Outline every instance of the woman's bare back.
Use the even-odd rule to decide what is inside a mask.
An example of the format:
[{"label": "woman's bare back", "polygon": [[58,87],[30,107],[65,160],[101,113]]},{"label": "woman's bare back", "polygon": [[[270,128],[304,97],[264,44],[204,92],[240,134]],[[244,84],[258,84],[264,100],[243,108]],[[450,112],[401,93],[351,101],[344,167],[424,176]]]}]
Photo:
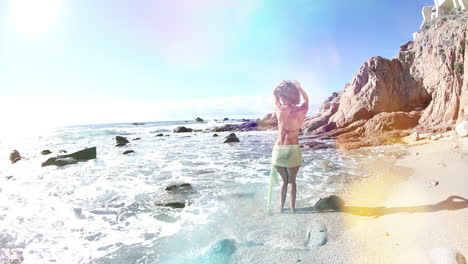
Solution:
[{"label": "woman's bare back", "polygon": [[276,143],[278,145],[298,145],[298,135],[301,128],[307,112],[307,108],[302,106],[290,105],[283,105],[277,109],[276,114],[278,121],[278,126],[279,134]]}]

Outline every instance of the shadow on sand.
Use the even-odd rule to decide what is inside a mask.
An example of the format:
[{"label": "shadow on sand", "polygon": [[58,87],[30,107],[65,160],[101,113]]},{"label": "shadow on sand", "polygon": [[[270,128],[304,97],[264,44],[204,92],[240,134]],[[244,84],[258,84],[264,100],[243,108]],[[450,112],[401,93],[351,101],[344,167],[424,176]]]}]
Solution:
[{"label": "shadow on sand", "polygon": [[462,197],[458,196],[451,196],[447,198],[447,199],[436,204],[428,205],[415,206],[401,207],[370,207],[348,206],[342,206],[340,210],[318,210],[314,207],[297,208],[295,212],[300,214],[311,213],[336,212],[344,212],[360,216],[364,216],[373,217],[377,218],[381,216],[398,213],[414,213],[435,212],[445,210],[459,210],[463,209],[468,208],[468,200]]}]

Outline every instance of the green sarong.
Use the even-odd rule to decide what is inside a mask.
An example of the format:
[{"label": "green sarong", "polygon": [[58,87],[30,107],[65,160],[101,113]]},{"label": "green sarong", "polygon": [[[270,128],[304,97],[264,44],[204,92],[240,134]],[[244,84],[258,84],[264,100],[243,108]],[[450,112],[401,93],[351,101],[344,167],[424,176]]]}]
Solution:
[{"label": "green sarong", "polygon": [[268,206],[267,213],[270,209],[273,186],[274,184],[279,185],[278,174],[279,174],[275,166],[290,168],[299,166],[302,162],[301,150],[299,145],[274,145],[272,153],[272,163],[271,167],[268,194]]}]

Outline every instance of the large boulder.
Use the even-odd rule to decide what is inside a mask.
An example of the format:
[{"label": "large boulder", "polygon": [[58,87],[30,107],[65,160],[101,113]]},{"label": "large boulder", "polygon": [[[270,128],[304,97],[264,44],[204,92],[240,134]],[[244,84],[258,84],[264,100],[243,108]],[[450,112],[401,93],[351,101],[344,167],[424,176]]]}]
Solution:
[{"label": "large boulder", "polygon": [[128,139],[124,137],[120,136],[116,136],[116,147],[124,146],[129,143]]},{"label": "large boulder", "polygon": [[197,122],[204,122],[204,120],[202,118],[198,117],[194,120]]},{"label": "large boulder", "polygon": [[192,132],[193,130],[193,129],[185,127],[186,126],[180,126],[176,128],[172,131],[175,133],[179,133]]},{"label": "large boulder", "polygon": [[52,157],[48,159],[44,162],[42,163],[41,167],[49,166],[51,165],[62,166],[79,162],[86,161],[92,159],[96,159],[96,147],[91,147],[93,148],[88,148],[70,154],[64,155],[60,155],[56,157]]},{"label": "large boulder", "polygon": [[22,159],[21,155],[20,154],[17,150],[14,150],[10,153],[9,158],[9,159],[11,162],[13,164]]},{"label": "large boulder", "polygon": [[47,149],[48,150],[44,150],[40,153],[43,155],[47,155],[53,153],[51,151]]}]

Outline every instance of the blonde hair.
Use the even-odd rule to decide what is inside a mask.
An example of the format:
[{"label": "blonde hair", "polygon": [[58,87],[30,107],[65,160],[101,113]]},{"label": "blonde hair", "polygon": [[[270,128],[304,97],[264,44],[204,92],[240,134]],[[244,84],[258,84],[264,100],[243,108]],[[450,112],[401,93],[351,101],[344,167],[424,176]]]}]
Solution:
[{"label": "blonde hair", "polygon": [[300,103],[300,95],[299,91],[295,85],[292,82],[288,81],[282,81],[276,88],[274,94],[280,97],[285,104],[292,104],[296,105]]}]

